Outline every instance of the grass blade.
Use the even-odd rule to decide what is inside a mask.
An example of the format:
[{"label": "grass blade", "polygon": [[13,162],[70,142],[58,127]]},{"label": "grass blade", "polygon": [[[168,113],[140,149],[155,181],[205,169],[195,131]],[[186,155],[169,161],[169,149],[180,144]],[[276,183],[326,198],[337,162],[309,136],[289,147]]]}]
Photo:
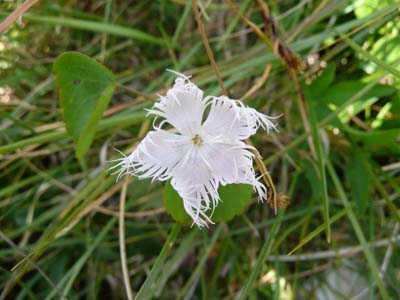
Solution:
[{"label": "grass blade", "polygon": [[[322,231],[326,230],[326,228],[327,224],[325,223],[316,228],[300,241],[298,245],[292,250],[287,255],[291,255],[309,242],[314,238],[318,236]],[[344,209],[338,213],[331,218],[329,222],[329,226],[335,222],[341,218],[347,213],[347,209]]]},{"label": "grass blade", "polygon": [[[318,168],[319,170],[320,182],[322,186],[322,203],[323,201],[322,213],[325,225],[326,236],[328,243],[330,243],[331,237],[330,221],[329,210],[329,200],[327,190],[327,184],[325,166],[324,164],[325,160],[325,155],[321,144],[320,137],[318,129],[318,123],[315,115],[314,108],[312,103],[308,102],[310,120],[311,132],[312,135],[317,157]],[[308,101],[310,99],[307,97]]]},{"label": "grass blade", "polygon": [[374,256],[370,248],[360,225],[343,188],[337,175],[330,161],[328,159],[327,164],[327,169],[333,181],[335,187],[339,195],[339,197],[346,209],[348,217],[352,225],[356,235],[363,249],[363,251],[374,279],[378,287],[382,297],[385,300],[389,300],[389,295],[385,287],[379,272],[378,266]]},{"label": "grass blade", "polygon": [[256,278],[258,275],[262,265],[266,258],[269,254],[272,248],[275,236],[278,232],[279,228],[281,224],[284,213],[284,210],[280,210],[273,224],[270,232],[267,239],[264,244],[257,259],[256,263],[252,271],[248,280],[240,293],[239,300],[245,300],[248,295]]},{"label": "grass blade", "polygon": [[143,299],[147,299],[147,295],[149,295],[149,291],[154,288],[153,284],[158,276],[162,266],[171,249],[174,244],[179,233],[181,229],[181,225],[175,224],[170,233],[157,259],[156,260],[154,265],[150,272],[150,273],[142,286],[136,296],[135,299],[139,300]]},{"label": "grass blade", "polygon": [[356,43],[350,39],[345,35],[341,33],[338,33],[343,40],[353,49],[372,61],[376,64],[383,69],[399,78],[400,78],[400,71],[395,68],[392,66],[382,61],[365,50]]}]

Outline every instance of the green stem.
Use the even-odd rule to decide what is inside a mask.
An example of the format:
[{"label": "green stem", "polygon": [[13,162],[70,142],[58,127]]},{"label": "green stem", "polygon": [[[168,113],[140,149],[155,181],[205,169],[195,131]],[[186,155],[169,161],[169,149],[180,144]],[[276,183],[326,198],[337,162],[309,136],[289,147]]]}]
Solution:
[{"label": "green stem", "polygon": [[264,244],[258,257],[255,265],[249,278],[240,294],[239,300],[244,300],[247,296],[252,287],[255,280],[258,275],[262,265],[266,257],[270,252],[272,248],[275,237],[279,229],[284,214],[284,210],[280,210],[278,215],[275,220],[267,239]]},{"label": "green stem", "polygon": [[153,284],[158,275],[165,260],[173,246],[181,229],[181,224],[176,223],[172,229],[157,259],[146,280],[140,289],[135,298],[137,300],[145,299],[148,292],[152,287],[153,289]]}]

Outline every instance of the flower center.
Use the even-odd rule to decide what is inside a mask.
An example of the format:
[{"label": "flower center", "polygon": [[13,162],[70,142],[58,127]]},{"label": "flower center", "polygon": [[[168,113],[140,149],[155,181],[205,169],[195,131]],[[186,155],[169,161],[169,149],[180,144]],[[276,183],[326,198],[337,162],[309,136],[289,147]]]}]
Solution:
[{"label": "flower center", "polygon": [[200,145],[203,143],[203,139],[199,136],[201,135],[196,134],[192,139],[192,140],[194,144],[195,145],[199,146]]}]

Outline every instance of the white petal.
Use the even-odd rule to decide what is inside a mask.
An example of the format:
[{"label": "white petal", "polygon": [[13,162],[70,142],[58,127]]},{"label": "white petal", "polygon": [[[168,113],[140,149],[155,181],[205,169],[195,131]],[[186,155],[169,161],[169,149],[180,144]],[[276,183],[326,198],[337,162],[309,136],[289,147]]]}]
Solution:
[{"label": "white petal", "polygon": [[128,173],[139,177],[140,178],[151,178],[154,180],[166,180],[170,178],[172,170],[177,166],[184,156],[191,144],[191,140],[187,137],[161,130],[149,132],[136,149],[129,156],[122,159],[118,165],[120,168],[120,174]]},{"label": "white petal", "polygon": [[208,224],[214,224],[211,219],[210,219],[206,213],[208,209],[207,206],[202,205],[202,202],[196,193],[191,193],[193,194],[187,194],[181,195],[183,202],[184,208],[185,210],[192,219],[193,220],[193,224],[196,224],[200,229],[205,226],[206,227],[208,227]]},{"label": "white petal", "polygon": [[253,165],[254,155],[250,150],[254,150],[254,148],[241,141],[232,142],[232,143],[225,142],[223,138],[220,140],[216,139],[213,141],[208,143],[202,148],[202,152],[205,158],[211,167],[212,176],[220,185],[235,184],[241,183],[252,185],[259,196],[259,200],[266,199],[266,187],[257,179]]},{"label": "white petal", "polygon": [[179,131],[183,135],[194,135],[200,127],[205,107],[203,101],[203,91],[199,89],[196,85],[192,83],[186,78],[177,78],[172,89],[169,89],[166,96],[160,96],[160,101],[154,105],[153,109],[149,110],[150,113],[160,117],[165,118],[165,122],[169,123]]},{"label": "white petal", "polygon": [[201,150],[203,147],[192,145],[192,148],[186,153],[184,158],[176,167],[172,172],[172,178],[171,183],[173,187],[183,199],[186,212],[190,215],[194,222],[201,227],[211,221],[205,213],[209,210],[213,211],[219,200],[218,189],[219,183],[214,177],[211,171],[211,166],[210,166]]},{"label": "white petal", "polygon": [[203,125],[203,128],[209,133],[215,135],[222,135],[228,138],[243,140],[248,138],[255,133],[260,126],[268,131],[273,127],[275,130],[275,125],[271,122],[271,118],[258,112],[254,109],[246,106],[239,101],[230,99],[224,96],[220,97],[215,97],[209,98],[208,105],[210,105],[210,111],[206,120]]},{"label": "white petal", "polygon": [[259,195],[259,200],[266,199],[266,189],[264,185],[257,180],[253,166],[253,161],[254,155],[250,150],[251,147],[241,141],[233,143],[227,143],[216,139],[212,140],[205,139],[201,146],[193,146],[172,172],[172,185],[182,198],[184,202],[184,207],[187,213],[200,228],[212,222],[209,217],[217,206],[220,200],[218,192],[218,186],[223,185],[241,183],[252,185]]}]

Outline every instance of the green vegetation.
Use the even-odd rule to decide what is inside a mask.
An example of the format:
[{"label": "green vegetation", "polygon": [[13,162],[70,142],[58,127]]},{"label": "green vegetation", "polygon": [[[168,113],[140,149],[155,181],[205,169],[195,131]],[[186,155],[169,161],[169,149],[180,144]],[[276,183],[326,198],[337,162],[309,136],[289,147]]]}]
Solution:
[{"label": "green vegetation", "polygon": [[[276,116],[279,132],[266,133],[261,130],[252,138],[275,184],[279,208],[276,215],[271,203],[258,203],[255,195],[249,200],[250,189],[244,185],[222,191],[224,204],[214,212],[218,222],[203,230],[174,222],[172,216],[188,223],[178,196],[169,184],[123,177],[116,183],[116,175],[108,170],[121,155],[116,149],[128,154],[152,126],[152,119],[146,117],[146,109],[171,86],[175,77],[167,68],[184,73],[209,94],[221,95],[222,91],[194,17],[191,0],[132,1],[92,0],[44,1],[36,3],[0,37],[0,299],[258,299],[400,299],[400,259],[400,162],[400,18],[398,1],[359,0],[311,1],[197,1],[207,37],[225,88],[231,98],[238,99],[266,114]],[[0,3],[0,16],[4,20],[22,1],[9,1]],[[288,196],[290,203],[284,208]]]}]

